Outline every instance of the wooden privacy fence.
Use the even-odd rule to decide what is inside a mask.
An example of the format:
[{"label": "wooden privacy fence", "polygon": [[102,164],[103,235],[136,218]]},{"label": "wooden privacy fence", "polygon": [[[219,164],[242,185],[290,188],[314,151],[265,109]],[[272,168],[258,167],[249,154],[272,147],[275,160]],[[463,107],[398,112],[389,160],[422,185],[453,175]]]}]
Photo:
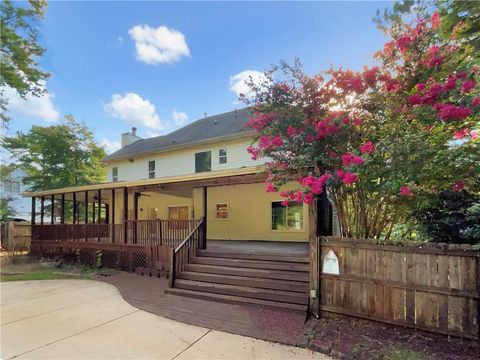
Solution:
[{"label": "wooden privacy fence", "polygon": [[[479,339],[480,294],[480,252],[467,245],[457,245],[443,246],[439,244],[393,245],[378,244],[374,241],[356,240],[340,238],[317,238],[312,251],[317,251],[319,264],[311,267],[319,269],[320,274],[310,274],[320,287],[319,307],[321,311],[351,316],[451,335],[475,339]],[[339,275],[322,272],[323,262],[331,249],[338,259]],[[328,262],[335,262],[330,253]]]},{"label": "wooden privacy fence", "polygon": [[21,250],[28,249],[30,245],[31,235],[31,227],[30,223],[22,222],[17,222],[10,221],[6,222],[2,222],[0,227],[1,247],[4,249],[10,249]]}]

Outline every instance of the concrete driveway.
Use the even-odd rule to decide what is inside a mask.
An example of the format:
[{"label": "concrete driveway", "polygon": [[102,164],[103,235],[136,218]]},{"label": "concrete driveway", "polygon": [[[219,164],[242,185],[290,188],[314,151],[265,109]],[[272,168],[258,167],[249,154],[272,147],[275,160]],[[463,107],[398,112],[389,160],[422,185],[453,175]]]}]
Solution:
[{"label": "concrete driveway", "polygon": [[102,282],[83,280],[48,280],[0,283],[1,297],[1,359],[40,359],[209,359],[330,359],[328,356],[311,351],[185,324],[154,315],[138,309],[125,302],[115,287]]}]

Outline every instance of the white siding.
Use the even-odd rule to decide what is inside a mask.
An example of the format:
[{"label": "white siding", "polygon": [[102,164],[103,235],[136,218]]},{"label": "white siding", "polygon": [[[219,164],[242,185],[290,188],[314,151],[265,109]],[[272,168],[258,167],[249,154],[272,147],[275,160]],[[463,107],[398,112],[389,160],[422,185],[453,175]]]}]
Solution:
[{"label": "white siding", "polygon": [[[108,181],[112,181],[112,167],[118,167],[118,181],[124,180],[126,181],[148,179],[148,161],[154,160],[156,163],[156,168],[155,177],[157,178],[190,174],[195,173],[195,153],[205,151],[212,151],[212,171],[240,168],[248,166],[253,166],[261,164],[263,162],[252,160],[246,149],[250,146],[250,140],[246,139],[240,141],[215,144],[196,147],[191,149],[181,150],[174,150],[169,152],[134,158],[132,162],[125,160],[118,162],[112,163],[108,165]],[[226,149],[227,153],[227,164],[219,164],[219,149]]]}]

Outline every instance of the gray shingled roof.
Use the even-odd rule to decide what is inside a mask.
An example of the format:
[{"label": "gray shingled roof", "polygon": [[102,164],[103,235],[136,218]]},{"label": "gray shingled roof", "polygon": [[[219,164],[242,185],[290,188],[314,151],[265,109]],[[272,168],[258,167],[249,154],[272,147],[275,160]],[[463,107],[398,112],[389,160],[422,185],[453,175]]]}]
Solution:
[{"label": "gray shingled roof", "polygon": [[118,150],[110,155],[106,156],[103,160],[107,162],[140,155],[152,152],[185,146],[186,144],[197,143],[210,140],[216,138],[228,137],[250,130],[245,127],[245,124],[249,118],[250,114],[248,107],[243,109],[233,111],[204,118],[198,120],[166,135],[139,140]]}]

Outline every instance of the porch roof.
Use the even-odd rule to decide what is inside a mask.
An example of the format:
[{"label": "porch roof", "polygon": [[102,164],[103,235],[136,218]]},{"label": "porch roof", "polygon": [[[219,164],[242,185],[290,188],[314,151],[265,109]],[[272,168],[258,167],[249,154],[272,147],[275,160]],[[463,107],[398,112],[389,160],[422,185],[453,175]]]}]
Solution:
[{"label": "porch roof", "polygon": [[36,197],[79,192],[99,190],[105,190],[109,189],[139,187],[143,186],[182,183],[209,180],[247,175],[254,175],[259,174],[263,171],[263,166],[252,166],[236,169],[232,169],[207,172],[176,176],[128,181],[121,181],[95,184],[63,188],[47,190],[43,191],[27,192],[20,194],[25,197]]}]

